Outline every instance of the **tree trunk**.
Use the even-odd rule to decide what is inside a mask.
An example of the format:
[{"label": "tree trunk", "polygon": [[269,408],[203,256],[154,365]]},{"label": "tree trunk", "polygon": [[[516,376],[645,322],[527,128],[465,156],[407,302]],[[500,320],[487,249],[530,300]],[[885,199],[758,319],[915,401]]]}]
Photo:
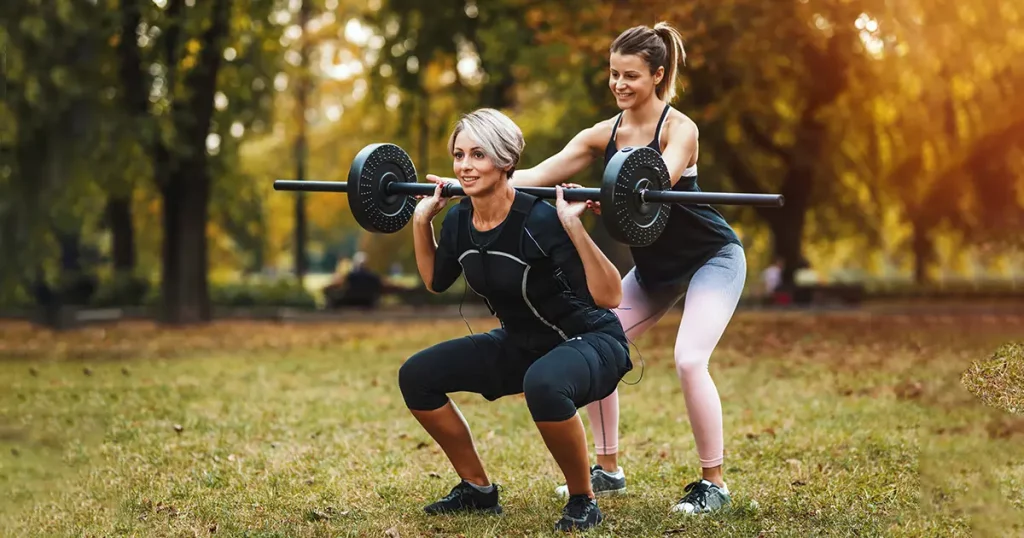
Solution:
[{"label": "tree trunk", "polygon": [[795,282],[795,272],[803,264],[802,239],[805,219],[803,211],[796,210],[778,218],[770,219],[769,226],[773,241],[773,252],[775,257],[781,258],[784,262],[782,277],[782,284],[786,287],[792,287]]},{"label": "tree trunk", "polygon": [[[296,175],[296,180],[301,181],[305,180],[307,157],[308,153],[306,134],[309,85],[308,62],[311,45],[308,30],[308,24],[311,12],[310,1],[301,1],[299,12],[299,24],[302,31],[302,43],[300,47],[300,61],[299,68],[300,72],[296,86],[296,107],[295,116],[298,132],[295,143]],[[304,192],[296,192],[295,199],[294,271],[297,279],[302,282],[308,270],[307,241],[307,219]]]},{"label": "tree trunk", "polygon": [[[48,216],[40,213],[37,208],[43,207],[46,192],[49,186],[49,178],[45,172],[45,164],[50,142],[45,134],[45,127],[31,128],[30,124],[19,131],[14,147],[13,155],[17,168],[11,195],[4,193],[1,205],[9,204],[6,209],[9,213],[0,232],[3,236],[0,260],[0,275],[19,280],[28,276],[24,269],[30,260],[39,260],[42,256],[39,230],[41,221],[48,220]],[[30,118],[23,109],[18,111],[19,118]]]},{"label": "tree trunk", "polygon": [[61,271],[66,274],[78,273],[82,270],[80,257],[81,255],[81,234],[77,231],[61,232],[57,231],[56,236],[59,247],[61,263]]},{"label": "tree trunk", "polygon": [[136,264],[136,253],[134,241],[134,232],[130,199],[126,197],[112,197],[108,200],[107,211],[107,217],[112,236],[112,256],[115,273],[122,274],[130,274],[134,272]]},{"label": "tree trunk", "polygon": [[[302,281],[308,270],[306,241],[307,237],[307,222],[305,204],[305,192],[295,192],[295,214],[294,245],[294,271],[296,278]],[[305,180],[306,143],[304,133],[304,119],[300,129],[300,134],[295,144],[296,166],[296,180],[301,181]]]},{"label": "tree trunk", "polygon": [[914,283],[920,285],[927,284],[930,280],[928,274],[928,268],[932,260],[934,254],[932,243],[928,236],[928,227],[923,223],[919,221],[913,222],[912,250],[914,255]]},{"label": "tree trunk", "polygon": [[790,168],[781,191],[786,201],[785,209],[776,211],[769,220],[770,228],[773,236],[774,254],[784,260],[784,266],[782,282],[784,286],[793,286],[796,271],[804,262],[802,247],[803,236],[813,181],[813,170],[797,165]]},{"label": "tree trunk", "polygon": [[97,285],[96,278],[82,268],[82,247],[80,230],[63,232],[56,231],[56,238],[59,246],[61,263],[61,275],[58,288],[61,300],[64,304],[79,305],[88,305],[96,290]]},{"label": "tree trunk", "polygon": [[161,189],[164,204],[163,211],[163,228],[165,235],[163,242],[162,279],[161,289],[163,300],[162,322],[172,324],[180,324],[206,322],[212,318],[208,295],[207,270],[207,245],[206,224],[208,220],[208,204],[210,193],[210,181],[204,165],[194,165],[181,168],[183,177],[174,178]]},{"label": "tree trunk", "polygon": [[231,10],[231,0],[217,0],[212,9],[213,15],[211,23],[200,39],[202,46],[195,67],[185,75],[186,94],[172,105],[176,133],[187,149],[185,153],[173,152],[158,142],[154,156],[156,177],[163,199],[163,247],[162,273],[163,322],[170,324],[200,323],[211,320],[207,278],[208,262],[206,229],[209,218],[208,209],[211,187],[205,142],[212,122],[217,77],[225,39],[229,33],[228,23]]}]

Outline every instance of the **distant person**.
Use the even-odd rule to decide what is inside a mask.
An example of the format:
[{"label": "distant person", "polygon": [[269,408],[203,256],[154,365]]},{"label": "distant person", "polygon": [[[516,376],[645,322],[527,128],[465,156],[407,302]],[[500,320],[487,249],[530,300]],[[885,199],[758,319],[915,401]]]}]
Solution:
[{"label": "distant person", "polygon": [[340,260],[331,283],[323,289],[328,306],[334,308],[349,306],[372,308],[377,305],[382,294],[383,284],[381,277],[371,271],[366,265],[366,254],[358,251],[351,260],[347,259]]},{"label": "distant person", "polygon": [[785,265],[784,259],[779,255],[761,272],[761,283],[762,287],[761,292],[762,299],[765,304],[781,304],[786,302],[782,293],[783,273]]},{"label": "distant person", "polygon": [[365,252],[359,251],[353,257],[351,270],[346,276],[344,282],[344,298],[342,304],[348,306],[375,307],[380,299],[383,285],[382,278],[367,267],[366,262],[367,256]]}]

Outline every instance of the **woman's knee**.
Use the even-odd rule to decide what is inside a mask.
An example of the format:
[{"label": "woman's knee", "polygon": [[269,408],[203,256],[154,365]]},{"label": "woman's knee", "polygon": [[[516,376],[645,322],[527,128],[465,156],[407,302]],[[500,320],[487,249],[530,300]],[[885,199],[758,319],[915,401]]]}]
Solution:
[{"label": "woman's knee", "polygon": [[407,395],[417,386],[418,374],[418,367],[415,354],[402,364],[398,372],[398,383],[403,396]]},{"label": "woman's knee", "polygon": [[415,410],[432,410],[441,407],[447,402],[447,397],[444,393],[432,389],[432,382],[431,367],[429,357],[421,352],[414,355],[404,362],[399,369],[398,376],[399,387],[408,408]]},{"label": "woman's knee", "polygon": [[576,414],[576,407],[569,395],[565,382],[552,375],[547,374],[541,369],[530,369],[524,378],[523,383],[524,396],[534,421],[539,422],[567,420]]},{"label": "woman's knee", "polygon": [[674,351],[674,358],[677,374],[680,376],[689,376],[706,372],[708,369],[710,354],[707,350],[690,346],[682,345],[677,344]]}]

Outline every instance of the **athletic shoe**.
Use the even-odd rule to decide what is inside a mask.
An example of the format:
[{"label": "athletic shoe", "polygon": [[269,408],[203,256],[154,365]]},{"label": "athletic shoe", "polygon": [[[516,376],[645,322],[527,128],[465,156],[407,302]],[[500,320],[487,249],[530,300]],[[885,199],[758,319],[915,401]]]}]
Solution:
[{"label": "athletic shoe", "polygon": [[[591,469],[591,476],[592,490],[596,496],[603,496],[617,494],[622,494],[626,492],[626,481],[624,472],[621,466],[615,473],[610,473],[606,471],[599,465],[594,465]],[[556,494],[562,497],[569,497],[568,486],[564,484],[556,488]]]},{"label": "athletic shoe", "polygon": [[487,493],[482,492],[463,479],[459,484],[454,487],[447,496],[423,508],[425,512],[432,515],[457,512],[480,512],[498,514],[502,514],[502,508],[499,503],[498,491],[499,487],[497,484],[492,484],[492,490]]},{"label": "athletic shoe", "polygon": [[594,527],[602,522],[603,517],[595,500],[584,494],[571,496],[563,510],[562,518],[556,522],[555,527],[556,531],[568,532],[576,530],[582,531]]},{"label": "athletic shoe", "polygon": [[721,509],[731,504],[731,498],[727,486],[722,488],[705,479],[688,484],[684,489],[686,495],[679,500],[672,508],[672,512],[688,514],[710,513]]}]

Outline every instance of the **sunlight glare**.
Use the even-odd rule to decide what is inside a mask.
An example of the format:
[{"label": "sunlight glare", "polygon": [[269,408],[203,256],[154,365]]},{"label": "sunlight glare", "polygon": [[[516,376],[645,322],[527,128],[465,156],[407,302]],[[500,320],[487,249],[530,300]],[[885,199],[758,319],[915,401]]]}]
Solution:
[{"label": "sunlight glare", "polygon": [[274,87],[276,91],[281,92],[285,91],[288,87],[289,82],[287,74],[283,72],[276,74],[274,81]]},{"label": "sunlight glare", "polygon": [[371,31],[361,24],[359,20],[352,18],[346,23],[344,31],[344,36],[347,41],[358,46],[365,46],[371,36]]},{"label": "sunlight glare", "polygon": [[385,105],[387,109],[392,111],[396,109],[400,105],[401,101],[401,97],[398,91],[393,89],[389,89],[388,94],[385,101]]},{"label": "sunlight glare", "polygon": [[206,139],[206,146],[207,150],[210,155],[216,155],[219,151],[221,141],[221,137],[216,133],[210,133]]}]

